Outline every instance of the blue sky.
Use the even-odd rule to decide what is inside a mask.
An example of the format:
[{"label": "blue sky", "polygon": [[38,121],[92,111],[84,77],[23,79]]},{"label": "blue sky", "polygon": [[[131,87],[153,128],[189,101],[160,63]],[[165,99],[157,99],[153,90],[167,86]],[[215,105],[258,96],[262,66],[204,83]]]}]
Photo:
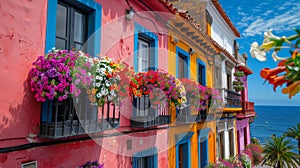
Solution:
[{"label": "blue sky", "polygon": [[[246,53],[248,56],[248,66],[253,70],[254,74],[250,75],[248,79],[249,91],[249,97],[250,101],[254,101],[256,105],[300,105],[300,93],[291,99],[288,98],[288,95],[283,95],[280,88],[279,87],[275,93],[271,84],[264,83],[263,79],[259,75],[260,69],[267,67],[271,68],[276,66],[276,64],[271,57],[271,53],[268,54],[266,62],[260,62],[251,57],[249,50],[252,42],[257,41],[260,45],[263,40],[263,33],[271,28],[273,29],[272,33],[279,36],[295,34],[291,28],[296,27],[300,28],[300,4],[299,0],[258,0],[219,0],[219,1],[235,26],[239,30],[241,37],[238,41],[240,48],[240,53]],[[288,51],[282,51],[277,54],[283,57],[289,56]]]}]

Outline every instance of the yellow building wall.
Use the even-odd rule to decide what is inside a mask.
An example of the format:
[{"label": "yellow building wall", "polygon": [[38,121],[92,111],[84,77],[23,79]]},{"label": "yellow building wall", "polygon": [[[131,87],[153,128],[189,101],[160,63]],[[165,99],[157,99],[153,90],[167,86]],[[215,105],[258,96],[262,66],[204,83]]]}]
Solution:
[{"label": "yellow building wall", "polygon": [[[168,155],[169,167],[174,168],[176,167],[176,136],[188,132],[194,132],[193,136],[190,139],[191,164],[191,168],[198,168],[198,130],[209,128],[211,129],[208,139],[208,161],[213,164],[216,160],[216,121],[205,122],[188,124],[184,125],[174,125],[176,111],[174,109],[172,112],[172,123],[168,133],[169,147]],[[199,59],[206,64],[206,86],[211,87],[213,86],[213,66],[208,65],[208,60],[206,55],[201,51],[197,49],[197,44],[189,44],[183,40],[176,34],[172,32],[169,32],[168,43],[168,69],[169,73],[176,77],[176,46],[189,53],[190,46],[195,52],[194,54],[190,54],[190,78],[197,81],[197,59]],[[174,37],[179,38],[178,42],[175,42]]]},{"label": "yellow building wall", "polygon": [[168,43],[168,69],[169,73],[176,77],[176,47],[180,48],[188,53],[189,53],[189,49],[190,47],[194,49],[195,53],[194,54],[190,54],[190,65],[189,69],[190,73],[190,78],[194,80],[197,80],[197,59],[199,59],[205,63],[206,67],[206,86],[211,87],[213,87],[213,65],[209,65],[207,57],[210,57],[205,55],[202,51],[198,50],[196,46],[194,46],[198,44],[190,44],[190,45],[186,42],[182,40],[181,40],[177,37],[179,40],[177,43],[174,42],[174,35],[171,34],[168,38],[169,38]]}]

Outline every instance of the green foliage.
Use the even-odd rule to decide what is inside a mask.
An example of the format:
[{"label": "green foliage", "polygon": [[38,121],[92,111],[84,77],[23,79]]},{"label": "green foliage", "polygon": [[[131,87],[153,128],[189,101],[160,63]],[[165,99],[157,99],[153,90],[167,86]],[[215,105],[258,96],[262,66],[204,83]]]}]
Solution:
[{"label": "green foliage", "polygon": [[300,156],[300,123],[298,123],[297,126],[293,126],[289,128],[287,132],[286,131],[284,135],[288,137],[292,138],[298,141],[298,151]]},{"label": "green foliage", "polygon": [[244,83],[243,83],[241,78],[246,75],[245,74],[243,71],[237,71],[234,73],[235,79],[235,81],[233,81],[233,86],[235,90],[235,91],[240,92],[238,91],[244,90]]},{"label": "green foliage", "polygon": [[279,137],[274,136],[273,135],[269,141],[268,139],[264,145],[263,150],[264,157],[263,158],[263,165],[268,165],[272,167],[281,168],[286,167],[290,168],[292,167],[296,167],[300,166],[299,157],[299,155],[291,151],[295,148],[294,147],[289,139],[285,139],[284,135]]}]

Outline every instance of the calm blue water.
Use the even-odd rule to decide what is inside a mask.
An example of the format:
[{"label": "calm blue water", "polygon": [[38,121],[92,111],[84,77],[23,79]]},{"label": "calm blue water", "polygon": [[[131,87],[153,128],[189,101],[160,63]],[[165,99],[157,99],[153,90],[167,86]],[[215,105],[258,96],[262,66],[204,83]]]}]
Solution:
[{"label": "calm blue water", "polygon": [[[257,114],[257,116],[254,121],[250,126],[251,130],[251,137],[255,137],[259,139],[261,143],[264,143],[267,138],[268,140],[271,135],[276,134],[277,136],[281,136],[288,128],[295,125],[300,122],[300,106],[255,106],[255,110]],[[293,142],[296,147],[297,143],[298,142],[294,141]]]}]

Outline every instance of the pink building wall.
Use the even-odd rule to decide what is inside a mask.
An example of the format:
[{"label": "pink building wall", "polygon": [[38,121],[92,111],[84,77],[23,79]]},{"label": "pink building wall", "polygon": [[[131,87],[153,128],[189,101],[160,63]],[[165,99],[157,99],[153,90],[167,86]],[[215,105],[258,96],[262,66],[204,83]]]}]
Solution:
[{"label": "pink building wall", "polygon": [[[47,9],[47,1],[0,1],[0,12],[1,16],[0,33],[0,79],[2,79],[0,90],[1,94],[0,105],[0,150],[7,147],[33,143],[50,142],[54,140],[41,139],[37,137],[39,131],[41,103],[36,102],[28,86],[28,73],[37,57],[45,54],[45,41]],[[132,133],[127,135],[115,136],[112,140],[109,138],[100,138],[95,141],[91,140],[86,140],[31,148],[14,152],[0,153],[0,167],[18,167],[25,162],[38,160],[38,167],[75,167],[83,164],[88,161],[96,160],[107,165],[104,167],[118,167],[122,164],[123,167],[131,167],[132,161],[129,156],[136,152],[156,146],[159,152],[158,157],[159,167],[167,167],[167,161],[168,153],[166,148],[167,144],[167,131],[163,129],[138,133]],[[154,30],[153,26],[140,18],[136,18],[129,22],[124,19],[117,19],[123,16],[128,7],[125,1],[112,0],[108,1],[104,0],[98,0],[103,9],[102,15],[101,46],[101,54],[115,58],[129,60],[129,63],[133,64],[133,40],[134,22],[138,22],[149,30]],[[163,35],[159,37],[159,52],[158,50],[159,59],[158,64],[160,68],[167,70],[167,37]],[[118,132],[127,130],[131,130],[128,118],[131,114],[131,110],[127,109],[121,119],[121,128],[110,132]],[[133,6],[136,11],[144,11],[145,7],[131,0]],[[167,11],[157,2],[152,4],[152,8]],[[125,144],[128,140],[132,140],[132,149],[127,151]],[[115,153],[121,153],[126,155],[118,155]],[[145,137],[142,142],[140,137]],[[154,133],[159,136],[153,137]]]},{"label": "pink building wall", "polygon": [[[236,128],[238,136],[237,135],[238,147],[238,153],[240,154],[245,148],[249,143],[250,145],[250,131],[249,122],[249,118],[245,118],[243,119],[238,119],[236,122]],[[245,134],[245,130],[246,132],[246,137]]]},{"label": "pink building wall", "polygon": [[244,84],[244,91],[243,89],[244,95],[244,101],[248,101],[248,81],[247,80],[248,76],[247,75],[243,77],[242,76],[242,80]]}]

